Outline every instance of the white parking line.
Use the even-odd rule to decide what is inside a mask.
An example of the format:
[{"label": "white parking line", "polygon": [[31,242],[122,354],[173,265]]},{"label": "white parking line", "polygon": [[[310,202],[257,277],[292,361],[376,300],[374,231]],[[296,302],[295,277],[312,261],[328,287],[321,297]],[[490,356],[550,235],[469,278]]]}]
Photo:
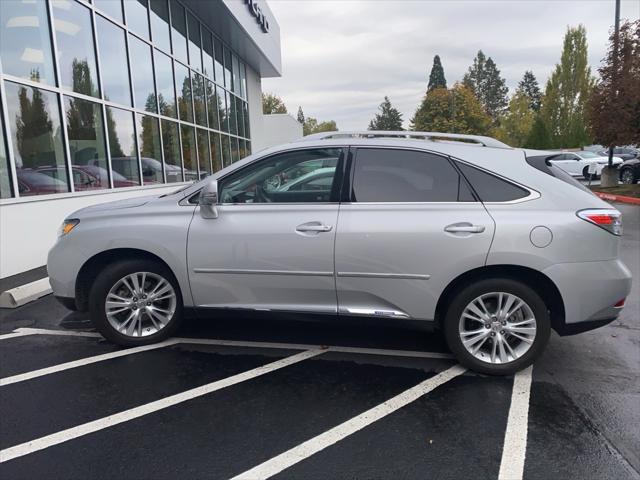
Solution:
[{"label": "white parking line", "polygon": [[236,476],[231,480],[250,480],[267,479],[330,446],[405,406],[466,371],[461,365],[456,365],[428,379],[375,407],[277,456],[255,467]]},{"label": "white parking line", "polygon": [[0,340],[8,339],[18,337],[24,336],[33,334],[30,332],[25,332],[19,331],[15,331],[11,333],[5,334],[0,335]]},{"label": "white parking line", "polygon": [[56,330],[33,328],[19,328],[14,330],[14,332],[0,336],[0,340],[15,337],[31,335],[47,335],[70,336],[98,338],[102,336],[96,332],[88,332],[64,330]]},{"label": "white parking line", "polygon": [[133,354],[151,350],[161,348],[179,343],[179,339],[170,339],[154,344],[130,348],[126,349],[85,358],[56,365],[0,379],[0,386],[4,386],[62,371],[86,365]]},{"label": "white parking line", "polygon": [[526,451],[528,426],[528,417],[530,394],[532,379],[532,366],[531,366],[517,373],[514,378],[511,401],[506,430],[502,456],[498,480],[521,480],[523,476]]},{"label": "white parking line", "polygon": [[0,451],[0,463],[8,461],[52,446],[132,420],[143,416],[219,390],[257,377],[316,356],[326,352],[321,350],[307,350],[265,365],[198,387],[121,412],[24,443],[5,449]]}]

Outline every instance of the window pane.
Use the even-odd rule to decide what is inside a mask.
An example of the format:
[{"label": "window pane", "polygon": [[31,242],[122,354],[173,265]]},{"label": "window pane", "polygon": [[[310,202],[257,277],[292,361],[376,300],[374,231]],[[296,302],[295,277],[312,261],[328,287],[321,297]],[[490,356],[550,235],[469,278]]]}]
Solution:
[{"label": "window pane", "polygon": [[8,157],[4,135],[5,131],[4,123],[2,115],[0,115],[0,198],[8,198],[12,197],[12,191],[10,169],[8,161]]},{"label": "window pane", "polygon": [[176,1],[172,0],[170,3],[172,30],[172,34],[173,54],[178,58],[186,63],[188,62],[186,28],[186,20],[184,8]]},{"label": "window pane", "polygon": [[54,27],[58,52],[58,63],[60,70],[61,83],[63,88],[87,95],[99,97],[95,52],[90,10],[76,2],[68,2],[64,3],[57,1],[52,2],[54,21]]},{"label": "window pane", "polygon": [[473,188],[483,202],[501,202],[514,200],[525,197],[529,194],[527,190],[512,184],[495,176],[460,162],[456,162],[463,174],[471,184]]},{"label": "window pane", "polygon": [[228,96],[228,92],[222,89],[217,89],[220,96],[222,107],[220,118],[221,125],[224,132],[229,132],[229,119]]},{"label": "window pane", "polygon": [[168,53],[171,53],[170,33],[168,4],[166,0],[150,0],[150,13],[152,37],[153,42],[160,48],[164,50]]},{"label": "window pane", "polygon": [[358,149],[355,166],[353,188],[353,201],[366,202],[454,202],[458,201],[460,185],[466,185],[461,180],[460,176],[446,158],[426,153],[405,150],[365,149]]},{"label": "window pane", "polygon": [[[102,109],[99,104],[75,98],[65,96],[64,100],[67,123],[67,131],[72,167],[74,171],[74,189],[79,190],[102,189],[109,188],[109,177],[102,116]],[[91,178],[86,178],[82,173],[86,174]]]},{"label": "window pane", "polygon": [[339,148],[327,148],[325,149],[312,149],[278,154],[262,160],[226,177],[221,183],[220,190],[221,203],[324,203],[330,201],[336,167],[343,150]]},{"label": "window pane", "polygon": [[229,132],[233,134],[237,134],[236,114],[235,97],[227,91],[226,93],[226,100],[228,112],[227,111],[228,117],[228,122]]},{"label": "window pane", "polygon": [[127,26],[131,30],[147,40],[149,39],[149,28],[147,4],[147,0],[124,0]]},{"label": "window pane", "polygon": [[245,137],[247,138],[251,138],[250,131],[250,125],[248,108],[248,104],[244,101],[242,104],[243,111],[244,125],[244,129]]},{"label": "window pane", "polygon": [[124,30],[104,18],[97,16],[96,21],[98,37],[101,72],[105,99],[118,103],[130,106],[131,102],[128,67],[127,66],[125,36]]},{"label": "window pane", "polygon": [[220,136],[218,133],[210,132],[210,139],[211,155],[213,166],[213,173],[214,173],[222,169],[221,147],[220,144]]},{"label": "window pane", "polygon": [[132,75],[134,99],[134,103],[137,108],[152,112],[157,112],[156,98],[153,71],[153,67],[151,57],[152,52],[150,47],[144,42],[130,35],[129,38],[129,46],[130,56],[132,67]]},{"label": "window pane", "polygon": [[236,109],[235,109],[237,125],[237,132],[238,136],[245,137],[244,130],[244,125],[242,105],[243,101],[237,97],[235,99]]},{"label": "window pane", "polygon": [[160,138],[158,119],[151,116],[137,114],[136,118],[138,134],[138,142],[140,150],[142,172],[144,184],[163,183],[162,160]]},{"label": "window pane", "polygon": [[113,18],[113,19],[123,23],[123,14],[121,0],[94,0],[94,3],[97,8]]},{"label": "window pane", "polygon": [[233,90],[232,75],[232,59],[230,50],[224,47],[224,69],[225,85],[228,90]]},{"label": "window pane", "polygon": [[215,57],[214,55],[215,63],[215,80],[219,85],[224,85],[224,70],[223,65],[224,61],[223,58],[223,54],[222,43],[216,38],[214,38],[214,49]]},{"label": "window pane", "polygon": [[207,126],[206,98],[205,91],[205,84],[204,77],[194,73],[193,78],[193,90],[194,104],[196,123],[203,126]]},{"label": "window pane", "polygon": [[170,57],[161,53],[157,50],[154,50],[155,70],[158,93],[158,101],[160,114],[167,116],[176,118],[177,114],[175,94],[175,88],[173,66],[173,62]]},{"label": "window pane", "polygon": [[207,89],[206,93],[207,95],[207,103],[208,113],[209,127],[213,129],[220,130],[218,113],[220,108],[220,104],[219,99],[216,93],[216,88],[214,84],[210,81],[206,81]]},{"label": "window pane", "polygon": [[193,113],[192,98],[190,76],[190,70],[178,62],[174,62],[175,67],[176,89],[178,101],[179,113],[179,118],[184,121],[193,122]]},{"label": "window pane", "polygon": [[230,142],[231,154],[232,162],[235,162],[239,160],[238,141],[239,140],[235,137],[230,137]]},{"label": "window pane", "polygon": [[240,62],[240,66],[241,86],[241,95],[243,99],[247,99],[247,91],[246,72],[246,68],[244,64],[245,63]]},{"label": "window pane", "polygon": [[244,140],[239,140],[239,145],[240,159],[242,159],[247,156],[246,147],[246,141]]},{"label": "window pane", "polygon": [[230,165],[232,163],[231,158],[229,136],[222,134],[221,137],[221,145],[223,165],[226,166]]},{"label": "window pane", "polygon": [[202,71],[201,51],[200,28],[198,20],[192,15],[187,13],[189,44],[189,58],[190,64],[195,70]]},{"label": "window pane", "polygon": [[107,107],[106,113],[107,117],[107,126],[113,178],[113,182],[115,188],[139,185],[139,173],[134,130],[134,118],[132,112],[111,107]]},{"label": "window pane", "polygon": [[251,155],[252,151],[251,150],[251,143],[250,141],[246,141],[245,143],[247,154],[247,155]]},{"label": "window pane", "polygon": [[201,129],[197,129],[198,154],[199,168],[199,177],[203,178],[212,173],[211,168],[211,161],[209,149],[209,141],[208,134],[207,130]]},{"label": "window pane", "polygon": [[179,133],[179,128],[177,122],[165,121],[161,121],[163,149],[167,182],[167,183],[182,182],[183,180],[181,161],[181,157]]},{"label": "window pane", "polygon": [[202,50],[203,58],[203,73],[208,77],[213,79],[214,77],[213,45],[213,39],[212,34],[208,31],[202,27],[202,34],[203,52]]},{"label": "window pane", "polygon": [[232,64],[233,86],[233,92],[237,94],[237,95],[241,95],[241,88],[240,75],[238,59],[235,55],[232,55]]},{"label": "window pane", "polygon": [[195,133],[194,128],[184,125],[180,125],[182,146],[185,181],[190,181],[198,179],[197,168],[197,159]]},{"label": "window pane", "polygon": [[[12,120],[9,126],[20,196],[47,194],[69,191],[61,129],[61,120],[57,95],[47,91],[6,82],[6,98],[8,110],[8,118]],[[48,170],[52,170],[57,177],[45,174]]]},{"label": "window pane", "polygon": [[4,73],[48,84],[55,85],[55,76],[46,2],[34,2],[0,1],[0,56]]}]

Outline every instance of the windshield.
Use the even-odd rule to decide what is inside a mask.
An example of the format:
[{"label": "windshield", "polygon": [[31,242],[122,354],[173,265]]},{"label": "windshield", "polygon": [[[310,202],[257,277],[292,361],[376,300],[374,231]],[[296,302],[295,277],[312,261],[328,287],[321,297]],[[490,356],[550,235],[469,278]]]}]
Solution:
[{"label": "windshield", "polygon": [[592,158],[598,158],[599,156],[599,155],[593,152],[587,151],[583,151],[585,152],[577,152],[577,156],[578,155],[583,158],[587,159]]}]

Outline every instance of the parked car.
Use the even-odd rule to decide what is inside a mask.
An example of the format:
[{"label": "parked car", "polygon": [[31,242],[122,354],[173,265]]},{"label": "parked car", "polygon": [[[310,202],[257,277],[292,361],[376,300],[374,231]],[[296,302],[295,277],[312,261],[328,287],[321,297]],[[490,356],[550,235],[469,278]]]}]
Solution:
[{"label": "parked car", "polygon": [[60,193],[69,191],[66,181],[62,181],[34,170],[30,169],[17,169],[17,180],[20,196],[37,195]]},{"label": "parked car", "polygon": [[[631,273],[619,258],[621,214],[552,163],[547,155],[530,155],[487,137],[409,132],[366,132],[326,132],[256,153],[174,193],[91,206],[71,214],[62,225],[60,238],[49,253],[47,269],[55,296],[67,307],[88,312],[97,329],[110,341],[127,346],[155,343],[175,333],[186,309],[214,318],[233,309],[342,316],[365,316],[399,322],[411,319],[443,330],[449,346],[461,363],[484,374],[508,374],[530,365],[543,352],[552,328],[562,335],[574,334],[608,324],[618,316],[631,289]],[[321,190],[278,190],[267,183],[268,179],[310,160],[338,158],[332,181]]]},{"label": "parked car", "polygon": [[[631,147],[614,147],[613,154],[624,161],[636,158],[640,158],[640,152],[637,148]],[[600,155],[608,158],[609,152],[608,148],[600,151]]]},{"label": "parked car", "polygon": [[[162,162],[152,158],[145,157],[141,157],[141,165],[144,184],[163,183]],[[194,180],[197,176],[197,172],[185,169],[179,166],[173,165],[167,163],[165,167],[167,183],[183,182],[182,172],[184,172],[186,181]],[[112,159],[112,169],[123,175],[131,175],[130,171],[134,168],[137,169],[137,159],[134,157],[116,157]]]},{"label": "parked car", "polygon": [[[581,151],[577,152],[563,152],[552,157],[549,161],[563,170],[573,176],[581,176],[587,179],[594,179],[600,176],[603,169],[608,163],[608,157],[604,157],[593,152],[589,151]],[[613,159],[613,165],[617,167],[622,164],[623,160],[615,156]],[[593,173],[589,173],[589,166],[593,164]]]},{"label": "parked car", "polygon": [[285,181],[276,189],[281,192],[290,191],[300,191],[302,190],[309,191],[313,190],[318,191],[330,191],[331,185],[333,181],[335,171],[335,167],[326,167],[322,168],[318,168],[295,179],[290,181]]},{"label": "parked car", "polygon": [[[108,171],[102,167],[91,165],[72,165],[72,170],[74,186],[74,191],[83,191],[109,187],[109,182]],[[49,176],[66,182],[66,167],[62,166],[50,166],[48,167],[40,167],[37,171]],[[129,180],[115,171],[113,171],[113,182],[115,188],[135,186],[140,185],[136,182]]]},{"label": "parked car", "polygon": [[622,163],[619,168],[619,178],[621,183],[626,184],[632,184],[640,182],[640,158],[635,158],[633,159],[627,160]]}]

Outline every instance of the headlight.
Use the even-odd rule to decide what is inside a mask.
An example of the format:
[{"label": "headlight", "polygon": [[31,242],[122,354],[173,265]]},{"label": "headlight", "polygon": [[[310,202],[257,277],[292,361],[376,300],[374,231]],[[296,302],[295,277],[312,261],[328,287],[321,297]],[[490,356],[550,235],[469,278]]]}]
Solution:
[{"label": "headlight", "polygon": [[62,224],[59,230],[58,235],[60,237],[64,236],[71,232],[80,222],[80,220],[78,219],[66,219]]}]

